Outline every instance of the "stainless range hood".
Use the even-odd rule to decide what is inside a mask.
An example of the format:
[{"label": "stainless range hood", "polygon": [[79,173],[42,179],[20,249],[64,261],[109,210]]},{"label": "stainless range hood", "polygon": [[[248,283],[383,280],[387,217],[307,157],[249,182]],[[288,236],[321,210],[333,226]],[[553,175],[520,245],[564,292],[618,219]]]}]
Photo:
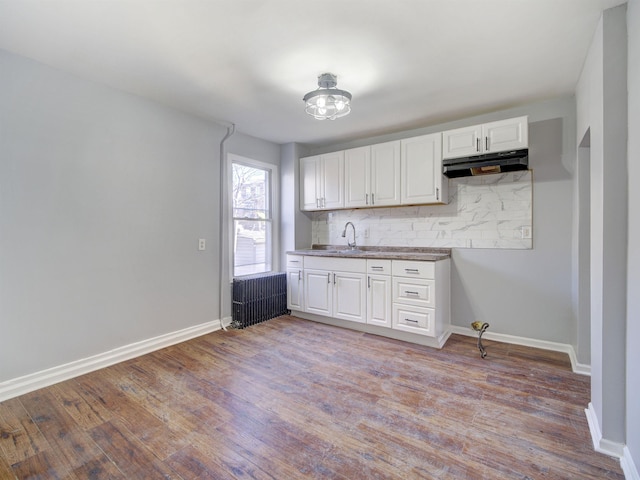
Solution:
[{"label": "stainless range hood", "polygon": [[528,149],[517,150],[487,154],[469,157],[446,159],[443,160],[443,174],[450,178],[481,175],[494,174],[528,169]]}]

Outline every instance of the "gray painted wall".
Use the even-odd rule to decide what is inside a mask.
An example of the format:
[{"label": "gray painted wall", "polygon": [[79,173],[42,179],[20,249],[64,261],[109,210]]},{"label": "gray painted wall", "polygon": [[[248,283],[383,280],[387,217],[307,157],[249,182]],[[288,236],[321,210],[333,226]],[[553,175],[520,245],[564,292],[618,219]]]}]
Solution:
[{"label": "gray painted wall", "polygon": [[626,25],[626,5],[605,11],[596,31],[577,88],[577,144],[589,132],[591,177],[590,205],[591,335],[591,401],[603,438],[599,445],[606,450],[608,441],[622,445],[625,441],[625,369],[627,212],[627,112],[626,77],[627,50]]},{"label": "gray painted wall", "polygon": [[627,15],[628,47],[628,128],[630,133],[628,141],[629,196],[628,203],[628,265],[627,288],[627,332],[626,336],[627,346],[626,373],[626,422],[627,446],[637,469],[640,469],[640,411],[637,407],[640,403],[640,348],[638,348],[640,341],[640,272],[640,189],[630,187],[640,176],[640,106],[640,0],[629,0]]},{"label": "gray painted wall", "polygon": [[591,282],[590,257],[591,253],[590,236],[591,231],[590,220],[590,182],[590,174],[591,168],[590,161],[591,153],[589,132],[587,133],[580,144],[578,151],[574,182],[574,207],[573,242],[574,252],[573,261],[574,299],[576,323],[576,330],[575,334],[576,342],[574,346],[578,362],[585,365],[591,365]]},{"label": "gray painted wall", "polygon": [[496,120],[524,115],[529,115],[531,149],[530,162],[533,173],[533,249],[524,251],[479,249],[455,249],[453,253],[452,284],[452,321],[454,325],[467,326],[474,320],[488,321],[492,332],[557,342],[575,344],[575,311],[572,278],[572,225],[573,193],[572,171],[575,163],[575,105],[573,97],[566,97],[425,128],[370,138],[331,146],[307,147],[303,155],[311,155],[441,131]]},{"label": "gray painted wall", "polygon": [[283,144],[281,150],[281,163],[280,167],[281,173],[281,236],[281,271],[286,270],[286,257],[285,252],[310,246],[311,241],[311,220],[309,216],[299,210],[299,164],[298,160],[301,155],[299,145],[294,143]]},{"label": "gray painted wall", "polygon": [[572,303],[571,260],[572,240],[572,179],[562,162],[562,118],[530,123],[529,131],[530,147],[530,164],[533,170],[533,250],[495,250],[455,249],[453,253],[452,286],[452,322],[456,325],[467,326],[474,320],[490,322],[490,331],[517,336],[570,344],[574,337],[574,315]]},{"label": "gray painted wall", "polygon": [[[217,319],[219,266],[217,251],[219,220],[219,143],[226,131],[224,127],[166,108],[152,102],[74,77],[27,59],[0,51],[0,264],[0,382]],[[238,134],[228,146],[232,152],[273,163],[279,163],[279,146]],[[207,238],[207,251],[197,251],[197,238]]]}]

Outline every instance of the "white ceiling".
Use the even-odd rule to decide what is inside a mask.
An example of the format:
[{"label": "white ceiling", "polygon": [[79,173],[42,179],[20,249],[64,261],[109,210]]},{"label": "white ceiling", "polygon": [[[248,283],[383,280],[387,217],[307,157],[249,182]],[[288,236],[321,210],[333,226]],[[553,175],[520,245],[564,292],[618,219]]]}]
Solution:
[{"label": "white ceiling", "polygon": [[[573,93],[592,36],[602,10],[625,2],[622,0],[139,0],[0,0],[0,47],[60,69],[213,120],[235,123],[238,131],[278,143],[293,142],[322,144],[429,125],[552,97]],[[317,87],[317,75],[328,71],[338,75],[338,87],[353,93],[352,114],[334,121],[318,121],[304,113],[303,94]]]}]

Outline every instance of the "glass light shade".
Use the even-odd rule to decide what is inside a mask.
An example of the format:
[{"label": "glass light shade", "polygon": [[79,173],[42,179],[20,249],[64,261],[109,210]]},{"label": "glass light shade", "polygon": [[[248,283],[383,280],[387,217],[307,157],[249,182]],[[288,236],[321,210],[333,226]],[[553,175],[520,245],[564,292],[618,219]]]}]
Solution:
[{"label": "glass light shade", "polygon": [[323,74],[318,79],[319,88],[306,94],[303,99],[306,105],[305,112],[319,120],[329,119],[334,120],[350,113],[351,109],[350,104],[352,96],[349,92],[335,88],[337,81],[337,77],[332,74]]}]

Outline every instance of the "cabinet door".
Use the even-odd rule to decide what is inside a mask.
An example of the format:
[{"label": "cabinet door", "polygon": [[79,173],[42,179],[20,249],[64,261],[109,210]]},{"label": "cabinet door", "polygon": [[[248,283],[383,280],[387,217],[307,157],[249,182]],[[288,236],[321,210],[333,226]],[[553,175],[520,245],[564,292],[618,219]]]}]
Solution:
[{"label": "cabinet door", "polygon": [[300,158],[300,210],[315,210],[319,209],[320,195],[318,189],[319,180],[318,176],[319,156],[313,157]]},{"label": "cabinet door", "polygon": [[297,310],[302,311],[304,306],[303,301],[303,273],[302,269],[287,269],[287,308],[291,310]]},{"label": "cabinet door", "polygon": [[455,158],[464,157],[481,154],[484,148],[484,140],[482,137],[482,129],[480,124],[475,126],[466,127],[443,132],[442,136],[443,148],[442,153],[443,158]]},{"label": "cabinet door", "polygon": [[496,122],[488,123],[483,126],[484,144],[485,152],[498,152],[528,148],[528,117],[525,116]]},{"label": "cabinet door", "polygon": [[370,204],[376,206],[383,206],[400,205],[400,195],[401,183],[400,176],[401,172],[400,161],[400,154],[401,146],[399,141],[395,141],[371,146],[371,193]]},{"label": "cabinet door", "polygon": [[334,289],[333,296],[333,317],[356,322],[366,323],[366,275],[357,273],[333,272]]},{"label": "cabinet door", "polygon": [[363,207],[369,205],[371,147],[367,146],[348,150],[344,151],[345,188],[345,207]]},{"label": "cabinet door", "polygon": [[369,275],[367,279],[367,323],[370,324],[390,328],[392,324],[391,295],[391,277],[387,275]]},{"label": "cabinet door", "polygon": [[442,166],[441,133],[402,140],[401,149],[401,204],[448,203],[447,179],[443,181]]},{"label": "cabinet door", "polygon": [[305,311],[311,313],[327,316],[331,316],[332,312],[332,296],[333,288],[331,276],[331,272],[322,270],[310,270],[304,269],[304,297]]},{"label": "cabinet door", "polygon": [[335,209],[344,207],[344,152],[340,151],[321,156],[321,168],[322,172],[320,185],[322,193],[321,198],[321,209]]}]

